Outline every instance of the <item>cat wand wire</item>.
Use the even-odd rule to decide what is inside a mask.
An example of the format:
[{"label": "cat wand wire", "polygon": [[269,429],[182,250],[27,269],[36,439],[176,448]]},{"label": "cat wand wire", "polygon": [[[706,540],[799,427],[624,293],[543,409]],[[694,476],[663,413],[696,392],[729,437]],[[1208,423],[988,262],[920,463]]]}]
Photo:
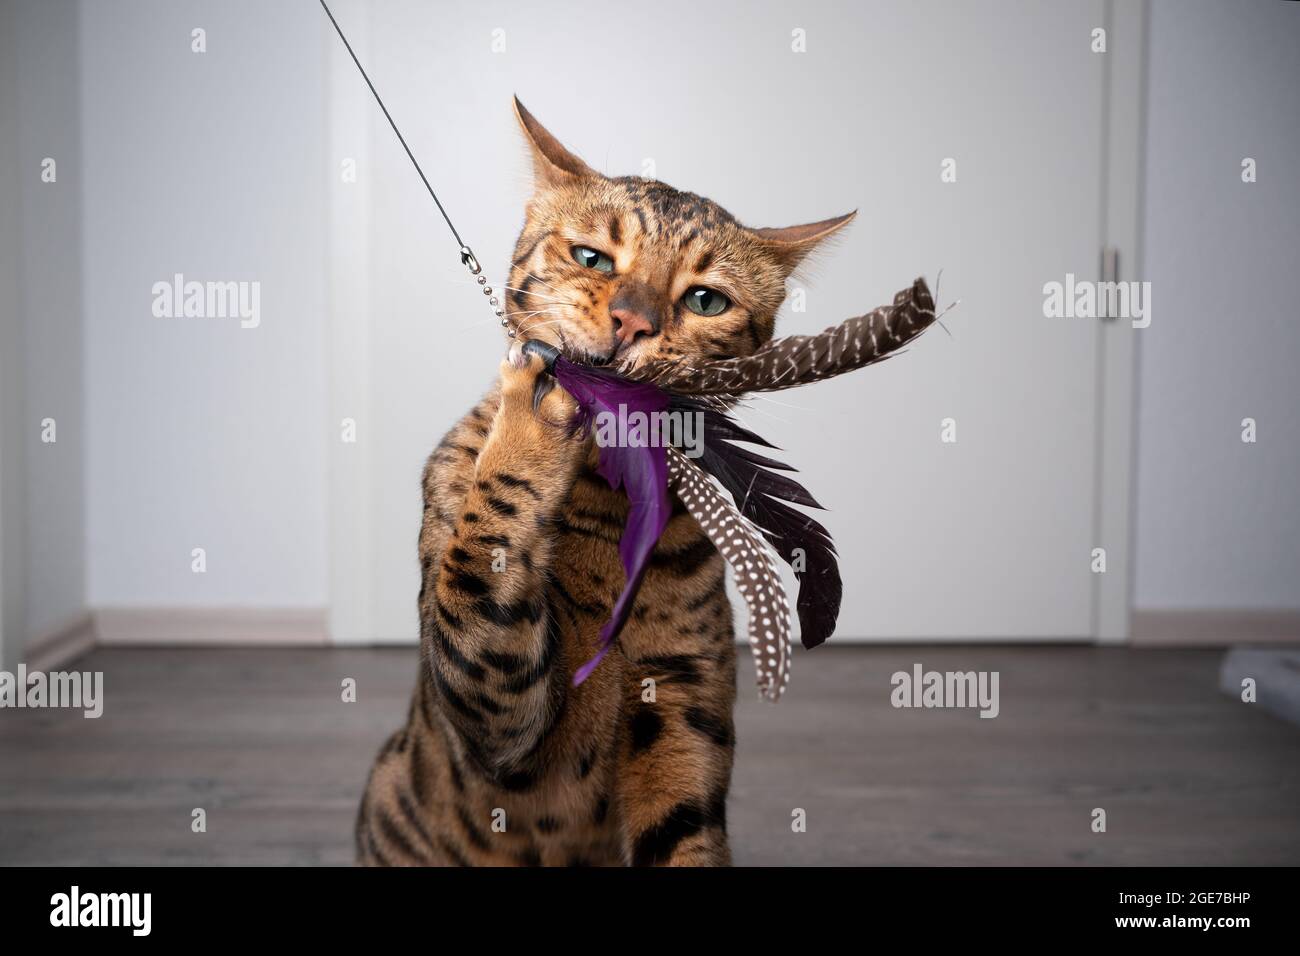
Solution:
[{"label": "cat wand wire", "polygon": [[[494,289],[488,285],[480,264],[472,250],[463,240],[405,139],[349,42],[325,0],[320,0],[321,5],[402,146],[416,170],[458,245],[461,262],[475,278],[503,327],[508,325],[504,309],[496,297]],[[513,339],[516,334],[514,329],[508,329],[508,335]]]}]

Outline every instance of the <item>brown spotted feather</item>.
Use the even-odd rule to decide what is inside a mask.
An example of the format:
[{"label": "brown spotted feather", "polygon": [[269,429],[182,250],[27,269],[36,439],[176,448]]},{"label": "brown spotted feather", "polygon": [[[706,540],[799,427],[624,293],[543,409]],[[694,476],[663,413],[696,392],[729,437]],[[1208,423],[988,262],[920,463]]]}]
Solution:
[{"label": "brown spotted feather", "polygon": [[897,293],[892,304],[846,320],[815,335],[793,335],[770,342],[750,355],[701,363],[648,362],[628,372],[630,378],[655,382],[660,387],[696,396],[738,396],[749,392],[778,390],[809,384],[881,361],[925,330],[935,321],[935,305],[924,278],[917,278],[911,287]]}]

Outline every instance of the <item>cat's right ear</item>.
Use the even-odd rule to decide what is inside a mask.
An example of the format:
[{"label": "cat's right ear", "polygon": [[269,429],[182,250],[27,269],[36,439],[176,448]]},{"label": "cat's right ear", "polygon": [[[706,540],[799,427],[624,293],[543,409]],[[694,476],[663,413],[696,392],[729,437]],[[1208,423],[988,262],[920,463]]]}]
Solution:
[{"label": "cat's right ear", "polygon": [[515,96],[514,105],[517,118],[530,146],[537,184],[553,186],[572,181],[574,178],[595,177],[599,175],[567,149],[548,131],[537,120]]}]

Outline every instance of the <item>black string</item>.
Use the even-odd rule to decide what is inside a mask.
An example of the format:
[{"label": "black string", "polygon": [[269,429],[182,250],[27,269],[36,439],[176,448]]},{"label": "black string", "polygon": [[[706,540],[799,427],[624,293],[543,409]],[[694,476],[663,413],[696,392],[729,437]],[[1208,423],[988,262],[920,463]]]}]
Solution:
[{"label": "black string", "polygon": [[322,6],[344,44],[353,61],[361,73],[389,123],[414,166],[459,246],[463,250],[467,248],[440,201],[389,112],[325,1],[320,0]]}]

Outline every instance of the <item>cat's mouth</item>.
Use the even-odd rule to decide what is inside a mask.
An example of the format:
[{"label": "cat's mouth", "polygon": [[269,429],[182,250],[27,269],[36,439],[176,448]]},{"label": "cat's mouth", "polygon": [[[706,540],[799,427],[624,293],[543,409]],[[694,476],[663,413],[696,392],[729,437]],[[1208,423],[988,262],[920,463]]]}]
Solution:
[{"label": "cat's mouth", "polygon": [[612,348],[604,352],[597,352],[571,342],[567,339],[562,329],[557,329],[560,350],[568,360],[581,364],[599,367],[607,366],[614,362],[617,352],[617,348]]},{"label": "cat's mouth", "polygon": [[539,340],[555,347],[569,361],[579,364],[596,367],[616,367],[624,371],[634,369],[646,361],[655,359],[653,353],[648,353],[645,348],[636,346],[619,348],[616,344],[604,350],[593,349],[588,344],[575,341],[560,328],[547,329],[544,334],[536,336]]}]

